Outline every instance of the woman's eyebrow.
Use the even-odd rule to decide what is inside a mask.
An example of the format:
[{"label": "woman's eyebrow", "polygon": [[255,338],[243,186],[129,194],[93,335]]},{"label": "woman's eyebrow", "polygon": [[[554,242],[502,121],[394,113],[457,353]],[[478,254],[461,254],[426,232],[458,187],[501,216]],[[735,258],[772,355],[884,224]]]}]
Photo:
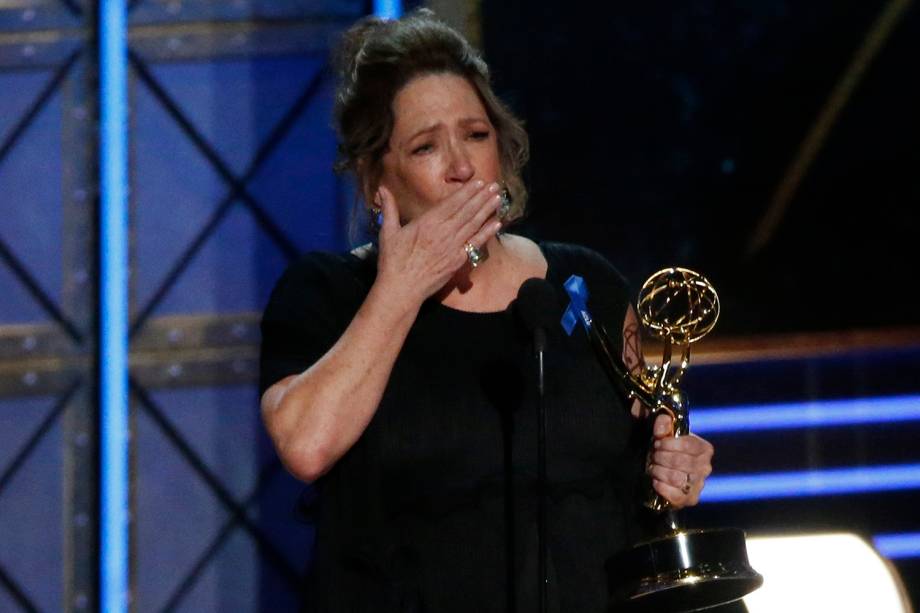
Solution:
[{"label": "woman's eyebrow", "polygon": [[437,123],[430,125],[419,130],[414,133],[404,141],[404,144],[410,142],[420,135],[437,130],[439,128],[443,125],[441,122],[437,122]]},{"label": "woman's eyebrow", "polygon": [[473,116],[467,117],[461,119],[458,123],[461,125],[465,125],[473,123],[489,123],[488,119],[483,116]]}]

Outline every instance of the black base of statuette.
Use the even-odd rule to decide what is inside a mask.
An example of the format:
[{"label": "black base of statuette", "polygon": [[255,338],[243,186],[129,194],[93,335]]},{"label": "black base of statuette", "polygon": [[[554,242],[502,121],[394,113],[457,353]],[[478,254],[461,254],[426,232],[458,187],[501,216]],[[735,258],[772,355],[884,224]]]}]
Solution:
[{"label": "black base of statuette", "polygon": [[606,564],[611,596],[611,613],[681,613],[705,610],[737,601],[763,584],[763,577],[751,568],[748,560],[744,532],[736,529],[714,529],[710,530],[683,530],[642,543],[617,555]]}]

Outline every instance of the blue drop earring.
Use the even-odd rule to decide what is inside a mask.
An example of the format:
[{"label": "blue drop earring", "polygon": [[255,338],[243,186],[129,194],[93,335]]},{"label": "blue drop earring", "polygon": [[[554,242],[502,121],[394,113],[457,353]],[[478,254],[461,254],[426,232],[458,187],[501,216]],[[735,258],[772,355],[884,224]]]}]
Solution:
[{"label": "blue drop earring", "polygon": [[370,217],[369,222],[370,230],[375,234],[379,233],[383,223],[383,215],[382,210],[378,207],[374,206],[369,209],[369,215]]}]

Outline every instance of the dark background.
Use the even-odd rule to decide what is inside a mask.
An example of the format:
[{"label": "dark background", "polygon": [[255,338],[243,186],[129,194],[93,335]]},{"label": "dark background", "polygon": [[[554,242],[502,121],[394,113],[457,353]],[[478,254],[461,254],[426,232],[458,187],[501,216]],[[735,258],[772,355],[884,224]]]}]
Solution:
[{"label": "dark background", "polygon": [[[605,254],[630,279],[635,291],[650,274],[666,266],[686,266],[704,273],[719,290],[723,314],[711,337],[745,339],[782,334],[910,329],[920,322],[913,295],[920,160],[920,86],[915,76],[920,52],[920,10],[912,3],[811,1],[594,3],[495,1],[482,2],[483,47],[500,94],[524,120],[531,138],[532,159],[526,174],[531,193],[531,213],[521,229],[533,237],[583,243]],[[693,412],[710,407],[765,405],[873,397],[916,402],[920,353],[915,342],[899,349],[883,343],[873,349],[833,346],[827,351],[778,360],[756,354],[722,364],[695,364],[685,380]],[[916,460],[917,421],[706,434],[716,447],[715,476],[904,464]],[[855,532],[870,540],[878,533],[916,533],[916,490],[702,504],[684,515],[690,526],[739,526],[753,533]],[[830,108],[832,120],[768,240],[758,249],[750,248],[757,229],[808,135]],[[914,602],[920,601],[920,558],[895,560]],[[853,87],[830,103],[847,78]],[[868,40],[878,44],[876,54],[863,53]],[[864,58],[863,71],[854,71],[855,58]]]},{"label": "dark background", "polygon": [[892,3],[813,1],[714,2],[705,0],[686,3],[579,3],[485,1],[482,6],[485,53],[501,94],[524,120],[532,140],[532,161],[527,172],[533,207],[526,231],[539,237],[585,243],[606,254],[637,287],[656,269],[679,264],[704,272],[720,292],[724,314],[715,334],[735,334],[890,327],[920,323],[908,290],[912,276],[918,199],[920,85],[915,77],[920,49],[920,12],[911,6],[901,15],[842,108],[769,241],[759,251],[748,250],[753,234],[803,141],[881,13]]}]

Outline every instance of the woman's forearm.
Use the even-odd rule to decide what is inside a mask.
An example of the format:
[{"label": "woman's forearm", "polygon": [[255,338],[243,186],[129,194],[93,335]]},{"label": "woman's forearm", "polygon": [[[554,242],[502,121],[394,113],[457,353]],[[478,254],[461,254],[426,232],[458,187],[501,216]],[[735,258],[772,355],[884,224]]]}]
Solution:
[{"label": "woman's forearm", "polygon": [[280,457],[290,472],[302,480],[310,482],[327,472],[362,434],[376,411],[394,364],[417,314],[421,301],[419,297],[387,287],[387,283],[378,279],[342,336],[328,352],[305,372],[282,379],[266,390],[261,401],[263,419]]}]

